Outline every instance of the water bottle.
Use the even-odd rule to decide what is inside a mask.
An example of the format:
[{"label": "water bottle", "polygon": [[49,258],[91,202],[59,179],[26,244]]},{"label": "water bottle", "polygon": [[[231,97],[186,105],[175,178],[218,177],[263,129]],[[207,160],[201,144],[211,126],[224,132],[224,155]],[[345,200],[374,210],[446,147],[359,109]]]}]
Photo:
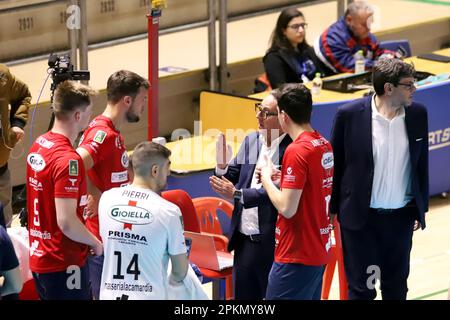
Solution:
[{"label": "water bottle", "polygon": [[354,72],[356,74],[365,72],[365,60],[362,49],[356,52],[354,56],[355,63],[355,67]]},{"label": "water bottle", "polygon": [[322,87],[322,83],[321,74],[316,72],[315,77],[312,81],[312,87],[311,91],[312,95],[319,95],[321,91]]}]

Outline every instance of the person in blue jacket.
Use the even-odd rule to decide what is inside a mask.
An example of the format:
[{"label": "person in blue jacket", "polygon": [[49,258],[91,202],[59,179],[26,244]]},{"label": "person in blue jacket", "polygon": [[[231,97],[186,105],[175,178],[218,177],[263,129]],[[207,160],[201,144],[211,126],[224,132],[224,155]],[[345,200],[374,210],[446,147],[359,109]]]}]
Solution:
[{"label": "person in blue jacket", "polygon": [[357,1],[351,3],[348,7],[343,17],[326,29],[314,43],[314,49],[317,56],[329,69],[335,73],[353,72],[355,67],[355,60],[354,56],[357,51],[362,50],[365,58],[365,65],[366,69],[372,69],[374,62],[381,56],[392,57],[396,56],[394,52],[381,48],[377,39],[370,31],[372,21],[374,12],[372,7],[365,1]]}]

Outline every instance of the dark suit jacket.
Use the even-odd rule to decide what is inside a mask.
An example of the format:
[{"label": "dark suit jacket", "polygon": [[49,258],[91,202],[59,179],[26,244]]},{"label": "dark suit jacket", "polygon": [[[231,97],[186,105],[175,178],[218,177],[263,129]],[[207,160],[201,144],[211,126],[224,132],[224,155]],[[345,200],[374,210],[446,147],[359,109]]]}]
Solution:
[{"label": "dark suit jacket", "polygon": [[[272,204],[266,192],[263,188],[257,189],[250,188],[253,175],[261,148],[262,142],[258,132],[247,135],[238,152],[237,156],[233,159],[228,167],[227,173],[224,176],[234,184],[236,189],[242,189],[244,202],[244,206],[239,200],[234,201],[234,207],[229,234],[228,233],[229,243],[228,248],[230,252],[235,249],[236,239],[239,232],[239,227],[243,208],[258,207],[258,219],[260,234],[263,236],[274,237],[275,227],[278,213],[276,209]],[[287,146],[293,141],[287,134],[280,143],[278,152],[279,164],[282,164],[282,158]]]},{"label": "dark suit jacket", "polygon": [[[331,142],[334,153],[334,167],[333,190],[331,201],[331,213],[337,213],[339,221],[344,228],[355,230],[361,229],[367,221],[371,197],[374,172],[374,167],[372,145],[372,123],[371,96],[347,104],[339,108],[334,120],[331,138]],[[409,144],[410,159],[411,163],[412,191],[418,210],[417,220],[421,223],[422,229],[425,228],[425,214],[428,210],[429,187],[428,180],[428,127],[427,112],[425,106],[414,102],[411,106],[405,108],[405,119]]]},{"label": "dark suit jacket", "polygon": [[[292,54],[286,50],[279,49],[281,50],[269,50],[263,58],[264,68],[271,86],[274,89],[286,83],[299,83],[303,82],[297,72],[297,68]],[[320,60],[316,56],[313,48],[309,46],[300,53],[305,57],[309,58],[314,64],[316,68],[316,72],[321,73],[322,77],[330,73]]]}]

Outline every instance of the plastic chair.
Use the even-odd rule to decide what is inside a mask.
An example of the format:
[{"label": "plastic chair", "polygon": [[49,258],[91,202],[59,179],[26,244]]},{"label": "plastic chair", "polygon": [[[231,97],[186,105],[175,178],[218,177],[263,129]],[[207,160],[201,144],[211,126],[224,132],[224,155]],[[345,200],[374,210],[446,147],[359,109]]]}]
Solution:
[{"label": "plastic chair", "polygon": [[200,233],[200,226],[194,206],[192,200],[190,196],[186,191],[180,189],[176,189],[167,191],[161,193],[161,196],[165,199],[177,205],[180,209],[183,217],[184,230]]},{"label": "plastic chair", "polygon": [[394,40],[384,41],[380,42],[380,47],[396,52],[398,51],[402,51],[404,57],[411,57],[412,55],[410,44],[408,40],[406,39],[403,39],[399,40]]},{"label": "plastic chair", "polygon": [[[233,209],[233,205],[229,202],[223,199],[216,197],[200,197],[192,199],[195,208],[200,226],[201,233],[210,233],[222,236],[221,237],[229,231]],[[227,300],[233,298],[233,291],[232,268],[221,271],[222,275],[225,271],[225,297]],[[227,251],[228,243],[228,238],[224,237],[226,241],[222,242],[215,241],[217,250],[223,251]],[[214,274],[216,271],[208,270],[205,274],[208,278],[207,274],[218,276],[218,274]]]},{"label": "plastic chair", "polygon": [[336,218],[334,221],[334,241],[331,248],[331,253],[332,257],[331,261],[327,265],[323,277],[322,292],[321,296],[322,300],[328,300],[333,278],[336,265],[336,263],[338,267],[339,287],[340,300],[348,300],[348,286],[345,274],[343,258],[342,243],[341,239],[340,226]]},{"label": "plastic chair", "polygon": [[[188,193],[183,190],[178,189],[162,192],[161,196],[165,199],[177,205],[180,209],[182,213],[184,222],[184,230],[189,231],[200,233],[201,231],[200,223],[192,200]],[[220,279],[225,279],[225,299],[232,299],[233,295],[232,276],[232,268],[225,269],[221,271],[217,271],[205,268],[199,265],[198,266],[204,277],[213,280],[213,299],[219,299],[221,290],[220,285]],[[213,234],[216,247],[217,250],[226,251],[228,244],[228,239],[220,233],[218,234]]]},{"label": "plastic chair", "polygon": [[200,197],[193,199],[193,203],[195,208],[200,225],[200,230],[203,232],[208,232],[216,234],[227,234],[230,228],[232,212],[234,207],[231,203],[223,199],[216,197]]}]

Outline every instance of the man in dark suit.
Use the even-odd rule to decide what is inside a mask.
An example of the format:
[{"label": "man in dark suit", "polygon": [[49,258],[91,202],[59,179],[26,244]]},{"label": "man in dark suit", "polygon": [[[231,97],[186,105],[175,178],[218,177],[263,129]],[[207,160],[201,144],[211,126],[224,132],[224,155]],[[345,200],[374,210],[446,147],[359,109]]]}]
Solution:
[{"label": "man in dark suit", "polygon": [[219,138],[218,145],[216,175],[210,178],[210,184],[214,191],[225,198],[234,200],[234,207],[230,229],[228,251],[234,250],[234,262],[233,271],[235,294],[235,299],[240,300],[254,299],[261,300],[265,297],[269,272],[274,258],[275,234],[275,226],[278,212],[272,204],[255,173],[255,169],[263,164],[266,155],[270,157],[275,165],[281,164],[283,155],[286,148],[292,141],[281,129],[277,116],[277,104],[276,97],[277,91],[274,91],[260,103],[255,106],[256,116],[259,126],[259,130],[246,136],[237,155],[231,162],[224,160],[226,153],[231,154],[230,148],[227,144],[223,135]]},{"label": "man in dark suit", "polygon": [[339,109],[335,117],[331,140],[335,161],[331,212],[337,214],[341,227],[345,269],[348,282],[350,299],[374,299],[376,295],[374,279],[381,280],[382,299],[406,299],[413,231],[425,227],[425,214],[428,210],[428,134],[427,111],[423,105],[411,101],[416,89],[414,83],[414,67],[398,59],[385,59],[376,63],[373,72],[374,95],[346,104]]}]

